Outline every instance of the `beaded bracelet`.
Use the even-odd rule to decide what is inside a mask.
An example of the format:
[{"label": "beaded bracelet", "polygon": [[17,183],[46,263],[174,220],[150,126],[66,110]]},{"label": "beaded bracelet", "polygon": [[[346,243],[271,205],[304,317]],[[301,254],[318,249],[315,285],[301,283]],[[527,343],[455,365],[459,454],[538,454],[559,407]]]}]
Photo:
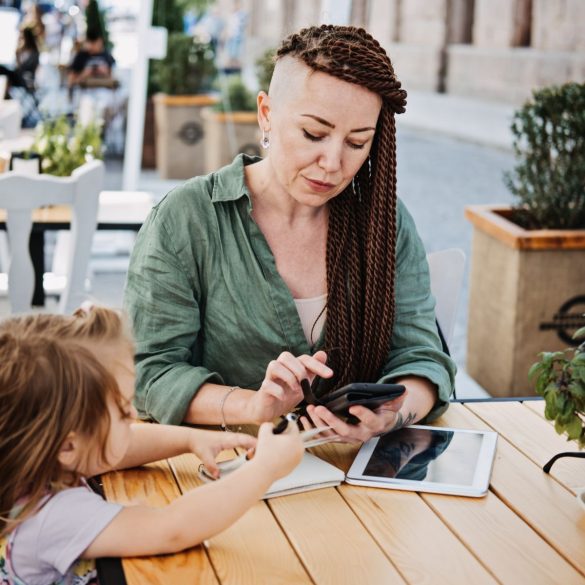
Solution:
[{"label": "beaded bracelet", "polygon": [[226,432],[231,432],[231,429],[227,425],[225,418],[224,408],[227,398],[236,390],[241,388],[238,386],[231,386],[228,390],[224,395],[222,399],[220,407],[221,419],[221,429]]}]

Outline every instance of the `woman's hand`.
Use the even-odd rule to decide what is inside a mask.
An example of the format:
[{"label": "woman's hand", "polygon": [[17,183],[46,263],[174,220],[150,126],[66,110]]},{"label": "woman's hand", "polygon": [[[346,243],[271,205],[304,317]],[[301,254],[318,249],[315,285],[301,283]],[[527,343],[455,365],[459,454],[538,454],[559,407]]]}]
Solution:
[{"label": "woman's hand", "polygon": [[259,389],[251,399],[251,408],[252,420],[259,422],[270,421],[280,415],[290,412],[303,398],[300,382],[306,377],[311,383],[317,375],[326,379],[333,375],[333,371],[326,365],[327,355],[324,351],[318,351],[312,356],[308,355],[294,356],[289,352],[284,352],[275,360],[271,361],[268,365],[265,378]]},{"label": "woman's hand", "polygon": [[316,426],[330,426],[331,430],[322,434],[325,435],[334,433],[339,435],[344,442],[363,442],[374,436],[395,430],[414,423],[426,416],[437,400],[437,388],[433,383],[426,379],[416,376],[407,376],[391,381],[405,386],[406,392],[401,396],[380,406],[374,411],[362,406],[351,406],[349,412],[360,420],[359,424],[351,425],[340,419],[323,406],[308,406],[307,410],[310,420],[303,416],[302,423],[305,428],[309,428],[311,423]]},{"label": "woman's hand", "polygon": [[195,429],[191,429],[191,434],[189,441],[189,451],[197,455],[210,473],[217,478],[219,475],[219,469],[216,464],[215,459],[218,454],[222,451],[239,447],[249,450],[255,448],[257,441],[255,437],[243,433],[239,433],[212,431],[207,431]]},{"label": "woman's hand", "polygon": [[[382,405],[373,411],[363,406],[351,406],[349,412],[360,420],[358,424],[349,424],[335,415],[325,407],[309,405],[306,410],[314,427],[325,426],[330,426],[331,430],[323,433],[323,437],[330,433],[339,435],[344,442],[364,442],[372,437],[394,429],[401,420],[400,410],[405,398],[405,394],[395,399]],[[302,424],[307,430],[311,426],[306,417],[302,417]]]}]

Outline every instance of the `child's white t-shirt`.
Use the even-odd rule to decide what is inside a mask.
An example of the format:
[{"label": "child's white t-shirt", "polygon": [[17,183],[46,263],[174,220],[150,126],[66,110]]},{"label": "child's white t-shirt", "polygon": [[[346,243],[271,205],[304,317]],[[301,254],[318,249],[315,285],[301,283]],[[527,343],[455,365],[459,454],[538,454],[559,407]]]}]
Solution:
[{"label": "child's white t-shirt", "polygon": [[37,513],[20,524],[9,537],[10,560],[7,568],[13,570],[17,579],[29,585],[48,585],[61,582],[83,584],[90,582],[95,575],[75,575],[74,565],[84,551],[123,508],[123,506],[105,501],[102,497],[91,491],[89,487],[83,486],[63,490],[52,496],[44,503]]}]

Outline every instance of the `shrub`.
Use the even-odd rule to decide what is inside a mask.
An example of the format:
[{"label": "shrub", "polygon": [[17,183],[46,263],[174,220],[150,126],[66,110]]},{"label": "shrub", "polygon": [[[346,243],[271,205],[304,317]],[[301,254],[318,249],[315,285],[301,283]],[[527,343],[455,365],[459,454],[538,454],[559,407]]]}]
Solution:
[{"label": "shrub", "polygon": [[256,101],[255,96],[246,86],[240,76],[229,76],[226,85],[222,90],[222,95],[223,99],[214,106],[214,110],[222,112],[231,111],[256,111]]},{"label": "shrub", "polygon": [[258,80],[260,90],[268,91],[275,65],[276,50],[273,48],[268,48],[255,62],[255,70]]},{"label": "shrub", "polygon": [[561,86],[553,86],[534,91],[532,99],[526,102],[522,108],[515,113],[511,128],[514,135],[514,150],[518,163],[513,172],[506,174],[505,181],[509,189],[519,200],[514,218],[517,223],[529,229],[585,229],[585,83],[568,83]]},{"label": "shrub", "polygon": [[211,88],[216,72],[214,61],[215,55],[210,45],[199,41],[186,33],[169,33],[167,53],[165,59],[153,63],[155,82],[160,90],[169,95],[187,95],[201,93],[207,91]]}]

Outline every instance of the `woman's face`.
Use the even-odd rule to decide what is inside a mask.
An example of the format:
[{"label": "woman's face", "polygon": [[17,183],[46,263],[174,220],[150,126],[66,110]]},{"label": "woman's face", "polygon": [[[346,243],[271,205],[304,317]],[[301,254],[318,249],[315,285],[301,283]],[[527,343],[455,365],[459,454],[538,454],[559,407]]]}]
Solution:
[{"label": "woman's face", "polygon": [[[297,60],[285,58],[286,62],[279,72],[280,62],[277,66],[269,96],[259,97],[260,114],[267,114],[264,122],[270,128],[270,145],[268,156],[273,180],[301,205],[320,206],[343,191],[353,178],[369,155],[381,106],[381,98],[376,94],[360,86],[346,82],[321,72],[314,72]],[[263,100],[269,105],[263,112]]]}]

